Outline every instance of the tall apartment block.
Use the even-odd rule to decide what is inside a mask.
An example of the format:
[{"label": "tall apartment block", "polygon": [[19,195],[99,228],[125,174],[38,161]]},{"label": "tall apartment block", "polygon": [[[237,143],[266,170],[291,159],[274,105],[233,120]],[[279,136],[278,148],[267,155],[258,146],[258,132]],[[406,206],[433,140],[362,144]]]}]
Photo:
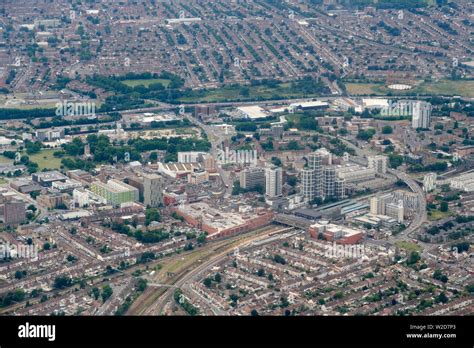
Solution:
[{"label": "tall apartment block", "polygon": [[421,101],[413,102],[412,123],[412,128],[416,129],[419,128],[429,128],[431,120],[431,114],[432,108],[430,103]]},{"label": "tall apartment block", "polygon": [[266,195],[270,198],[274,198],[278,197],[282,195],[283,177],[282,168],[278,167],[265,167]]},{"label": "tall apartment block", "polygon": [[307,201],[312,201],[315,197],[316,186],[315,177],[315,170],[313,169],[303,169],[301,172],[302,192],[304,196]]},{"label": "tall apartment block", "polygon": [[317,153],[318,152],[313,152],[308,155],[308,166],[309,168],[314,170],[314,184],[315,186],[314,191],[314,195],[317,199],[323,197],[323,175],[322,158],[321,154]]},{"label": "tall apartment block", "polygon": [[338,199],[342,199],[346,197],[345,190],[345,180],[341,178],[336,178],[335,185],[335,197]]},{"label": "tall apartment block", "polygon": [[334,167],[325,167],[323,170],[323,196],[326,198],[331,197],[335,197],[336,176],[336,172]]},{"label": "tall apartment block", "polygon": [[26,221],[26,216],[25,203],[20,201],[9,201],[5,203],[3,209],[4,220],[4,224],[7,226],[17,225],[22,223]]},{"label": "tall apartment block", "polygon": [[151,207],[155,208],[161,206],[163,203],[163,179],[160,175],[154,174],[143,174],[143,202],[146,207]]}]

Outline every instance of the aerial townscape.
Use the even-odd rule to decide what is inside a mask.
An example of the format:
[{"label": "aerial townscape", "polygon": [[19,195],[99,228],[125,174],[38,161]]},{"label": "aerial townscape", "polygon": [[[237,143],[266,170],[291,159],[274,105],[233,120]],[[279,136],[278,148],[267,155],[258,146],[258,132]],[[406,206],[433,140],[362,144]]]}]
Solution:
[{"label": "aerial townscape", "polygon": [[0,314],[14,316],[163,316],[472,316],[474,312],[474,3],[469,0],[53,0],[2,0],[0,8]]}]

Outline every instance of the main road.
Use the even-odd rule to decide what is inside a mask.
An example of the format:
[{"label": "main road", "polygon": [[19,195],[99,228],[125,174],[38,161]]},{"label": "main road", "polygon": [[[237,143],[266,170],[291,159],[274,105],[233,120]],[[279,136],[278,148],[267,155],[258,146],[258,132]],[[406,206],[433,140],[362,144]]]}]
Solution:
[{"label": "main road", "polygon": [[[404,182],[413,192],[417,194],[419,204],[412,221],[406,230],[394,237],[394,239],[401,240],[407,240],[413,237],[414,232],[418,231],[427,220],[426,203],[425,195],[422,189],[415,180],[405,173],[394,169],[387,169],[388,172]],[[374,155],[375,153],[369,149],[364,149],[343,138],[338,138],[350,148],[354,149],[359,160],[365,163],[368,156]]]},{"label": "main road", "polygon": [[[199,128],[203,129],[212,145],[211,152],[212,157],[219,162],[219,151],[224,149],[221,148],[223,143],[226,139],[230,138],[230,134],[226,134],[224,130],[217,127],[211,125],[207,125],[201,122],[190,114],[186,113],[183,115],[192,123]],[[216,163],[216,167],[224,184],[225,196],[230,196],[230,191],[232,188],[232,184],[230,176],[228,172],[221,168],[220,163]]]}]

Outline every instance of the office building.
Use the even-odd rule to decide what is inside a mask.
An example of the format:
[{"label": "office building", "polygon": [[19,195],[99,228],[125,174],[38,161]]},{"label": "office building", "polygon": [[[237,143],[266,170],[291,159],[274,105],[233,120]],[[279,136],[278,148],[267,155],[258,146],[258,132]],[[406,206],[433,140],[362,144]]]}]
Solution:
[{"label": "office building", "polygon": [[57,171],[47,171],[45,172],[40,172],[32,174],[32,178],[33,182],[35,182],[43,186],[51,187],[53,183],[57,181],[64,182],[68,179],[66,176],[61,173]]},{"label": "office building", "polygon": [[89,193],[85,190],[80,188],[76,189],[74,189],[73,194],[73,199],[75,206],[79,207],[80,208],[87,207],[90,203],[89,197]]},{"label": "office building", "polygon": [[401,194],[397,195],[391,194],[387,194],[383,195],[378,195],[370,199],[370,213],[373,215],[381,215],[388,216],[395,219],[398,223],[402,223],[404,221],[405,211],[405,204],[402,198],[400,200]]},{"label": "office building", "polygon": [[271,125],[271,133],[273,138],[276,139],[281,139],[283,136],[284,130],[284,126],[281,124]]},{"label": "office building", "polygon": [[191,151],[189,152],[178,152],[178,163],[195,163],[200,162],[200,159],[205,155],[209,155],[205,152]]},{"label": "office building", "polygon": [[240,186],[242,189],[249,190],[254,189],[259,186],[265,189],[265,169],[257,167],[248,167],[240,172]]},{"label": "office building", "polygon": [[365,181],[369,181],[375,178],[375,174],[376,172],[375,168],[364,167],[354,164],[347,164],[343,165],[339,165],[335,166],[335,170],[338,178],[345,179],[346,183],[355,183]]},{"label": "office building", "polygon": [[401,201],[388,203],[385,206],[385,211],[384,215],[391,217],[397,220],[398,223],[403,223],[404,219],[404,208],[403,201],[399,200]]},{"label": "office building", "polygon": [[381,174],[385,174],[387,171],[387,157],[382,155],[378,155],[376,156],[369,156],[368,159],[368,168],[372,168],[376,171],[374,172]]},{"label": "office building", "polygon": [[41,142],[58,140],[59,139],[63,139],[65,135],[65,133],[64,129],[43,129],[35,131],[35,135],[36,139]]},{"label": "office building", "polygon": [[462,190],[460,191],[469,192],[473,192],[474,190],[474,172],[472,172],[468,173],[462,174],[453,178],[449,180],[449,182],[451,189]]},{"label": "office building", "polygon": [[66,193],[62,193],[58,191],[51,191],[47,194],[42,194],[37,197],[36,200],[38,204],[45,207],[49,209],[63,208],[68,207],[68,205],[70,201],[70,195]]},{"label": "office building", "polygon": [[195,185],[197,185],[205,183],[209,181],[209,172],[206,171],[201,169],[202,170],[197,170],[192,173],[188,174],[188,183]]},{"label": "office building", "polygon": [[333,241],[339,244],[355,244],[362,239],[364,234],[362,230],[355,229],[340,225],[333,224],[326,221],[319,221],[310,226],[308,231],[311,237],[315,239],[322,237],[328,241]]},{"label": "office building", "polygon": [[404,204],[405,209],[414,210],[418,209],[420,204],[419,198],[417,194],[413,192],[409,191],[401,190],[395,190],[392,194],[392,200],[390,201],[394,202],[403,201],[403,206]]},{"label": "office building", "polygon": [[115,206],[119,206],[126,203],[130,203],[139,200],[139,194],[138,189],[122,182],[118,180],[112,179],[105,183],[96,181],[91,184],[91,191],[95,194],[105,199],[107,203],[112,204]]},{"label": "office building", "polygon": [[388,203],[392,200],[392,195],[390,194],[387,194],[383,195],[379,195],[375,196],[370,199],[370,213],[374,215],[385,215],[386,205]]}]

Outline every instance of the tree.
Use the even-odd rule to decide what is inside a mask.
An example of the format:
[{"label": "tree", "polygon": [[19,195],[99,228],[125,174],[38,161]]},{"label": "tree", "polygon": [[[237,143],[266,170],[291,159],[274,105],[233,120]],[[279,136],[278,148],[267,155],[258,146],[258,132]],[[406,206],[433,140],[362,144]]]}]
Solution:
[{"label": "tree", "polygon": [[102,289],[102,299],[104,303],[112,296],[113,292],[112,288],[107,283]]},{"label": "tree", "polygon": [[387,125],[383,127],[382,130],[382,134],[392,134],[393,132],[393,130],[391,126]]},{"label": "tree", "polygon": [[395,169],[402,165],[404,160],[402,156],[400,155],[394,154],[390,154],[389,157],[389,165],[390,167]]},{"label": "tree", "polygon": [[283,295],[280,299],[280,306],[283,308],[290,306],[289,305],[288,299],[285,297]]},{"label": "tree", "polygon": [[22,271],[18,270],[14,273],[16,274],[14,275],[16,279],[20,279],[24,277],[25,276],[27,272],[26,271]]},{"label": "tree", "polygon": [[203,282],[204,285],[208,288],[210,288],[212,285],[212,279],[210,278],[205,278]]},{"label": "tree", "polygon": [[154,208],[150,208],[146,210],[146,218],[145,225],[147,226],[151,224],[151,222],[153,222],[157,221],[157,222],[161,221],[161,216],[158,210]]},{"label": "tree", "polygon": [[95,300],[99,300],[98,299],[100,295],[100,290],[96,287],[95,286],[92,290],[92,291],[91,295],[93,296]]},{"label": "tree", "polygon": [[441,292],[437,298],[437,302],[446,303],[449,301],[449,300],[445,293],[443,292]]},{"label": "tree", "polygon": [[366,130],[359,130],[357,137],[359,139],[363,140],[368,141],[374,136],[376,132],[375,129],[371,128],[370,128]]},{"label": "tree", "polygon": [[448,277],[441,272],[441,270],[437,269],[433,274],[433,278],[442,282],[445,283],[448,281]]},{"label": "tree", "polygon": [[67,259],[68,262],[74,263],[77,259],[76,257],[72,255],[68,255],[66,259]]},{"label": "tree", "polygon": [[283,265],[286,264],[286,260],[281,256],[277,254],[275,255],[274,256],[274,261],[277,263],[279,263]]},{"label": "tree", "polygon": [[421,258],[418,252],[414,251],[413,250],[410,254],[409,258],[408,258],[407,262],[409,265],[416,264]]},{"label": "tree", "polygon": [[441,201],[440,207],[440,211],[443,212],[447,212],[449,208],[448,203],[444,201],[442,203]]},{"label": "tree", "polygon": [[290,141],[289,142],[287,148],[289,150],[299,150],[300,148],[300,147],[297,141],[296,140],[292,140]]},{"label": "tree", "polygon": [[281,166],[282,164],[281,159],[277,157],[273,157],[272,156],[271,161],[275,166]]},{"label": "tree", "polygon": [[143,292],[147,287],[147,280],[142,278],[140,278],[137,283],[137,291],[139,292]]},{"label": "tree", "polygon": [[340,135],[344,135],[343,136],[348,134],[348,130],[346,128],[342,128],[338,130],[338,132]]},{"label": "tree", "polygon": [[72,279],[66,276],[61,276],[56,278],[55,279],[53,285],[54,288],[57,289],[63,289],[72,285]]},{"label": "tree", "polygon": [[258,310],[253,309],[251,312],[251,316],[259,316],[259,315],[257,311]]},{"label": "tree", "polygon": [[219,274],[221,273],[216,273],[214,277],[214,280],[218,283],[220,283],[222,279],[221,275]]},{"label": "tree", "polygon": [[157,152],[151,152],[149,156],[149,160],[152,161],[157,161],[158,157]]},{"label": "tree", "polygon": [[233,293],[229,295],[229,297],[232,302],[235,303],[237,302],[239,298],[238,295],[237,295]]},{"label": "tree", "polygon": [[235,181],[233,185],[232,191],[232,195],[239,195],[241,190],[240,183],[239,181]]},{"label": "tree", "polygon": [[206,241],[206,235],[205,233],[201,233],[197,239],[197,242],[200,244],[204,244]]}]

